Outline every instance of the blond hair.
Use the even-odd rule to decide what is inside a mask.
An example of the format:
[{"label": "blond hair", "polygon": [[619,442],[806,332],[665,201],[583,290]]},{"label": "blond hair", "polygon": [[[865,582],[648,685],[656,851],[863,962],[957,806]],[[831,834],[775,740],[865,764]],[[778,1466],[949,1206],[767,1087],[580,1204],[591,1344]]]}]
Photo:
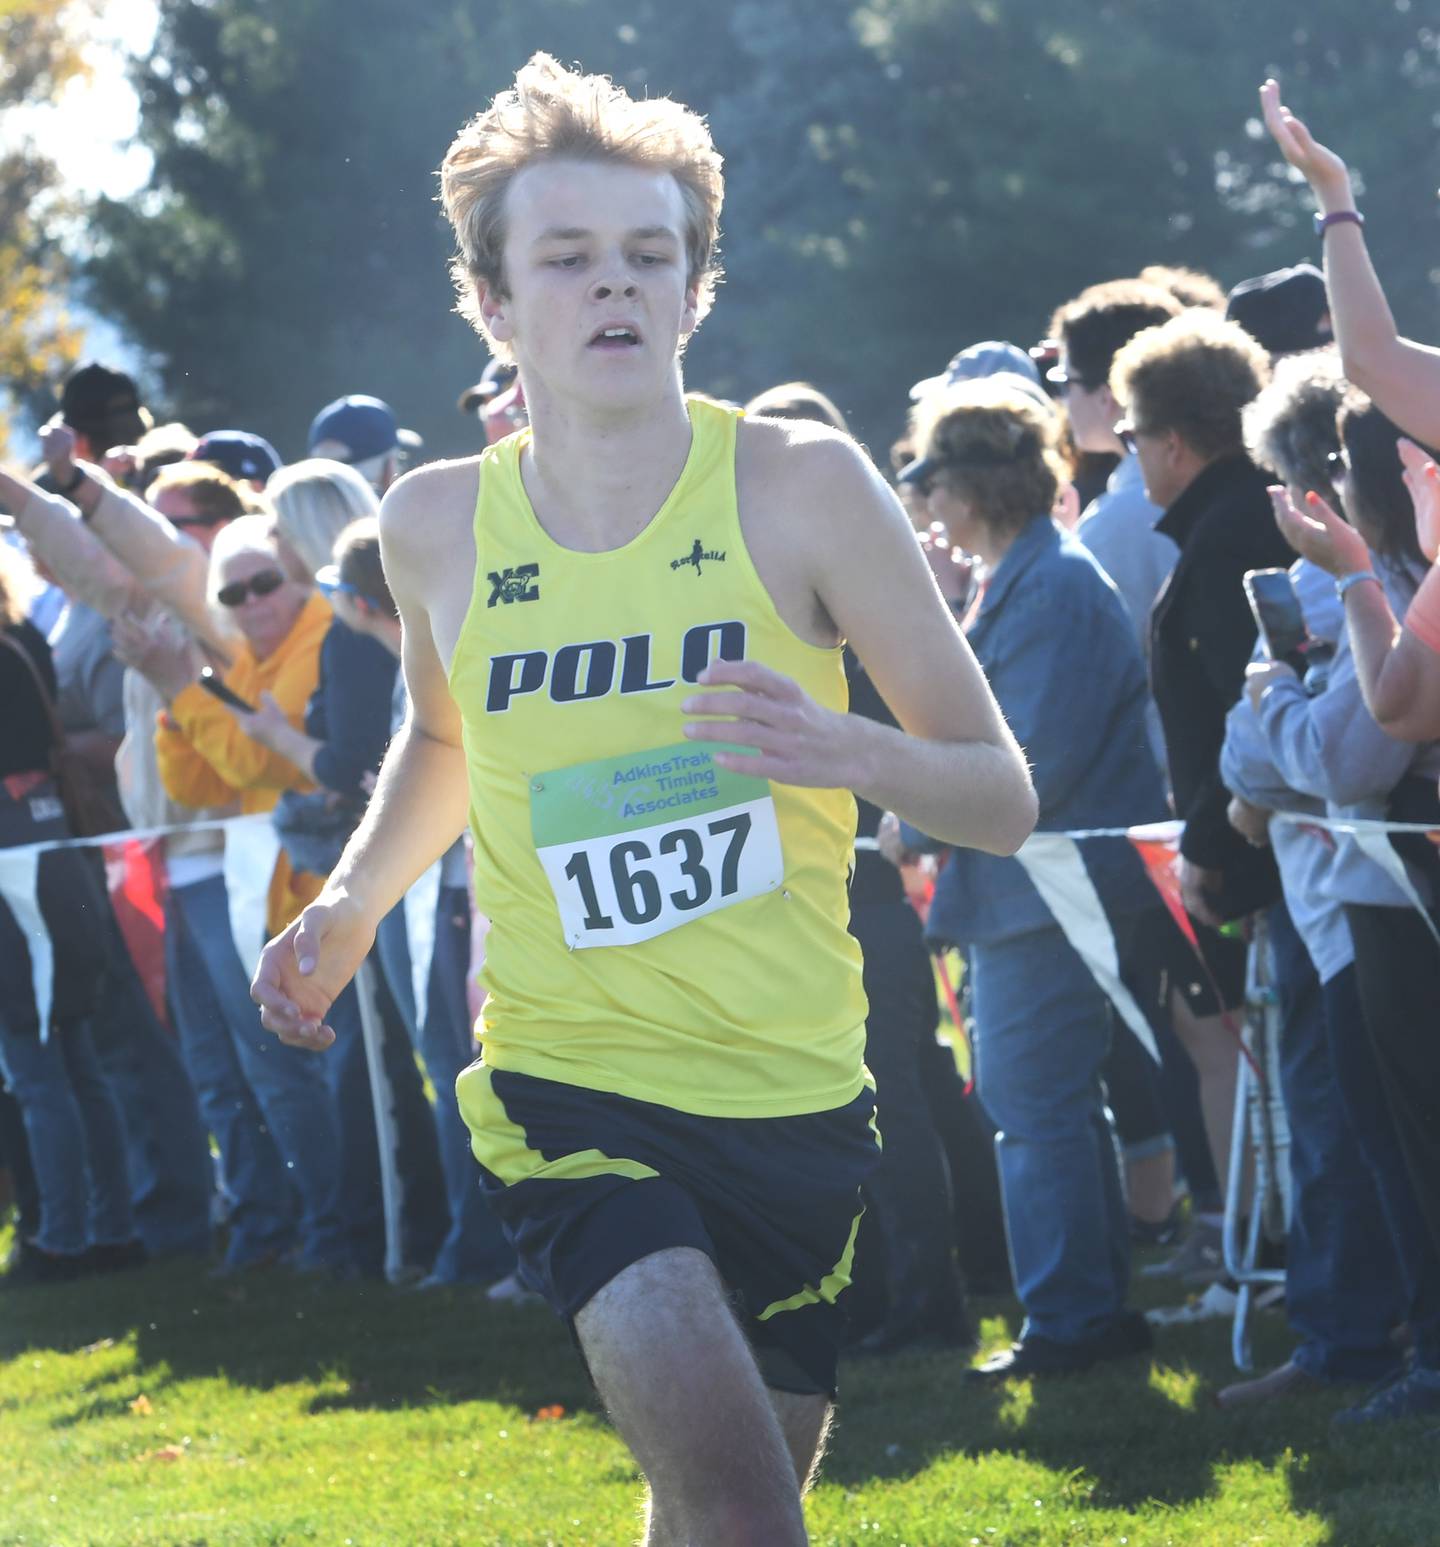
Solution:
[{"label": "blond hair", "polygon": [[915,420],[915,448],[921,458],[937,463],[936,473],[953,492],[971,506],[977,518],[995,529],[1016,531],[1038,515],[1050,512],[1068,472],[1059,449],[1057,418],[1014,378],[1001,375],[965,381],[929,394],[918,402]]},{"label": "blond hair", "polygon": [[1187,310],[1163,324],[1139,332],[1115,354],[1110,373],[1111,390],[1141,432],[1176,431],[1189,448],[1208,461],[1244,450],[1242,412],[1271,378],[1269,354],[1241,327],[1206,309]]},{"label": "blond hair", "polygon": [[371,486],[357,469],[329,459],[311,458],[288,465],[273,475],[267,483],[266,495],[274,511],[277,530],[298,555],[311,576],[330,562],[337,536],[355,520],[378,514],[378,500]]},{"label": "blond hair", "polygon": [[486,340],[494,356],[509,364],[514,358],[508,346],[492,338],[481,315],[477,286],[506,295],[503,252],[506,235],[505,198],[512,180],[529,165],[548,158],[615,163],[670,173],[678,183],[685,207],[688,283],[698,289],[697,322],[709,310],[720,275],[716,254],[723,190],[722,163],[703,117],[669,98],[635,100],[607,77],[568,71],[547,53],[536,53],[516,75],[515,83],[461,129],[450,146],[440,169],[441,202],[455,233],[458,253],[449,266],[457,297],[457,309]]}]

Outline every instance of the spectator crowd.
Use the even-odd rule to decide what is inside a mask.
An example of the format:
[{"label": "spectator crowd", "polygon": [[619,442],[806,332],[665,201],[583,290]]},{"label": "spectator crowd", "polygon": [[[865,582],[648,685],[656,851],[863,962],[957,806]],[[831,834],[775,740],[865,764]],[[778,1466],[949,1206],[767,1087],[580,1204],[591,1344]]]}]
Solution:
[{"label": "spectator crowd", "polygon": [[[1159,266],[1094,284],[1055,307],[1044,344],[972,343],[916,387],[888,466],[919,543],[1033,768],[1042,837],[1078,833],[1079,877],[1113,980],[1096,973],[1037,858],[952,850],[861,801],[850,927],[862,946],[884,1157],[868,1191],[850,1306],[857,1355],[974,1342],[966,1292],[1014,1289],[1026,1317],[1016,1345],[970,1370],[976,1382],[1075,1371],[1143,1352],[1166,1323],[1229,1317],[1238,1303],[1221,1251],[1223,1210],[1250,1207],[1232,1143],[1248,969],[1262,955],[1279,1000],[1278,1077],[1290,1135],[1288,1231],[1270,1244],[1296,1346],[1286,1364],[1218,1393],[1228,1409],[1355,1383],[1344,1427],[1440,1411],[1440,1044],[1422,1006],[1440,1000],[1440,746],[1440,353],[1398,337],[1369,258],[1346,167],[1286,110],[1272,82],[1262,92],[1268,128],[1315,193],[1325,272],[1305,262],[1223,290],[1204,274]],[[292,465],[258,434],[154,422],[128,374],[90,361],[65,377],[36,469],[0,469],[0,705],[0,847],[39,855],[0,917],[0,1155],[18,1227],[0,1293],[194,1254],[224,1277],[271,1271],[479,1287],[499,1302],[528,1297],[479,1185],[452,1087],[475,1056],[486,921],[471,908],[466,837],[382,925],[372,956],[331,1012],[338,1042],[323,1060],[263,1032],[248,987],[258,950],[313,898],[363,815],[390,738],[406,716],[400,625],[380,558],[378,500],[424,448],[379,398],[349,395],[318,412]],[[525,427],[523,383],[496,364],[458,402],[490,443]],[[1130,1307],[1132,1244],[1168,1249],[1150,1268],[1194,1293],[1147,1317]],[[746,412],[846,424],[831,399],[800,381],[760,392]],[[1180,828],[1168,898],[1124,830],[1174,820]],[[936,975],[969,1033],[972,1085],[939,1033]],[[859,663],[847,657],[852,713],[890,718]],[[114,834],[107,851],[66,840]]]}]

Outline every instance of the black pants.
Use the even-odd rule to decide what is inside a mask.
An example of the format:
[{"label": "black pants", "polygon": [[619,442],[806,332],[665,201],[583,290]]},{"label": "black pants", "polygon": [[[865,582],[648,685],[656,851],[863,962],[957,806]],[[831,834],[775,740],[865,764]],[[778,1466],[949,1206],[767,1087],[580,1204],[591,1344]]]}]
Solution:
[{"label": "black pants", "polygon": [[17,1232],[22,1239],[32,1238],[40,1229],[40,1204],[22,1112],[14,1097],[0,1083],[0,1166],[8,1170],[17,1218]]},{"label": "black pants", "polygon": [[1356,952],[1356,977],[1366,1029],[1372,1042],[1385,1094],[1395,1121],[1418,1202],[1435,1242],[1440,1246],[1440,1023],[1440,950],[1424,919],[1412,908],[1352,904],[1345,906]]},{"label": "black pants", "polygon": [[850,927],[864,954],[864,984],[871,1009],[867,1021],[866,1060],[877,1085],[877,1117],[884,1147],[879,1164],[864,1187],[873,1218],[871,1236],[883,1242],[885,1293],[892,1307],[900,1300],[958,1293],[955,1262],[956,1241],[950,1178],[944,1147],[934,1125],[921,1076],[921,1047],[934,1039],[939,1014],[933,974],[919,918],[906,901],[854,905]]}]

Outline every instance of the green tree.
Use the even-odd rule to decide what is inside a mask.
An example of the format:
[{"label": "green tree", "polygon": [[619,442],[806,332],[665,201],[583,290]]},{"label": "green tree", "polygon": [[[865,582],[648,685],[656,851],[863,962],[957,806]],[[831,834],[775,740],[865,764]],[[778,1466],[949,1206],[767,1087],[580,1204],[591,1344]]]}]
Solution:
[{"label": "green tree", "polygon": [[[55,168],[18,121],[24,110],[52,100],[69,80],[84,72],[81,33],[94,8],[87,0],[0,0],[0,391],[16,402],[33,404],[43,413],[52,405],[51,386],[77,358],[81,335],[63,305],[72,277],[64,255],[46,235],[44,212],[54,215],[62,207]],[[10,426],[6,415],[0,412],[0,447],[8,440]]]},{"label": "green tree", "polygon": [[641,0],[445,0],[406,9],[384,0],[164,0],[154,49],[138,66],[143,142],[156,159],[151,188],[127,205],[102,200],[94,218],[101,249],[91,269],[95,300],[159,360],[174,407],[201,428],[225,421],[259,428],[296,456],[314,410],[343,391],[378,392],[440,452],[470,448],[475,434],[453,411],[454,393],[479,372],[484,353],[451,309],[434,171],[452,134],[538,46],[613,75],[630,89],[677,96],[708,112],[727,163],[726,286],[686,365],[692,384],[739,397],[786,377],[808,376],[836,395],[870,444],[882,447],[901,426],[909,384],[979,337],[1039,338],[1054,305],[1088,283],[1162,260],[1212,269],[1225,282],[1313,255],[1302,195],[1251,131],[1257,82],[1272,71],[1361,171],[1377,258],[1408,327],[1436,336],[1435,279],[1412,212],[1437,181],[1434,111],[1437,37],[1405,0],[1357,8],[1345,0],[1311,0],[1300,28],[1291,7],[1177,7],[1168,0],[864,0],[740,0],[720,8]]}]

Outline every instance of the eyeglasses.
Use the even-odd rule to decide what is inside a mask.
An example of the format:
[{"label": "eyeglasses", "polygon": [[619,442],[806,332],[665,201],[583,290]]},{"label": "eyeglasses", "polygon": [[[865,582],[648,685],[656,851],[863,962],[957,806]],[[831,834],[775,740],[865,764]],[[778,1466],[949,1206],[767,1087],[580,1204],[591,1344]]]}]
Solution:
[{"label": "eyeglasses", "polygon": [[245,580],[233,581],[220,588],[216,594],[216,598],[220,604],[228,609],[238,608],[252,595],[257,599],[270,595],[284,584],[284,575],[278,569],[266,569]]},{"label": "eyeglasses", "polygon": [[1150,429],[1144,429],[1134,424],[1130,419],[1126,418],[1113,425],[1113,432],[1120,441],[1126,454],[1134,455],[1138,448],[1138,437],[1157,433]]}]

